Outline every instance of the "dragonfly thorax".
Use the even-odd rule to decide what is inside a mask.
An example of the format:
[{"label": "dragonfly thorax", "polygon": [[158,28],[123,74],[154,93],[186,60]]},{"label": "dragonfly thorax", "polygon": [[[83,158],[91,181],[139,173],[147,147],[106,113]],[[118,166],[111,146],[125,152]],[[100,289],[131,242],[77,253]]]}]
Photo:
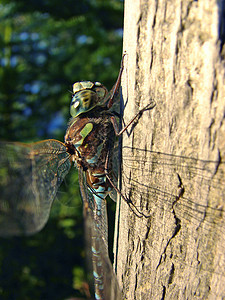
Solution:
[{"label": "dragonfly thorax", "polygon": [[[86,180],[92,191],[101,195],[101,198],[105,198],[111,189],[111,186],[106,177],[105,170],[106,157],[110,153],[114,146],[115,137],[115,133],[111,119],[111,113],[106,110],[102,107],[99,106],[86,113],[84,113],[72,119],[68,127],[65,137],[65,144],[71,144],[71,148],[75,147],[76,150],[73,156],[73,160],[76,161],[78,168],[82,168],[86,175]],[[109,164],[111,164],[111,158],[109,158]]]}]

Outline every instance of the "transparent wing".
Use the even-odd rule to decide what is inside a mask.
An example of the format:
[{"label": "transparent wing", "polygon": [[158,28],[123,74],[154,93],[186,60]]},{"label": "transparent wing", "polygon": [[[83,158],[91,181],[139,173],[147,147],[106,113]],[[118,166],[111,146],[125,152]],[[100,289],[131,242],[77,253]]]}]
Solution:
[{"label": "transparent wing", "polygon": [[[111,151],[110,153],[112,162],[112,170],[108,170],[112,172],[109,173],[109,175],[114,185],[120,190],[120,186],[118,186],[119,182],[120,173],[121,157],[121,153],[120,148],[121,150],[120,144],[118,139],[117,141],[115,141],[114,147]],[[117,192],[114,187],[112,190],[109,194],[109,196],[115,203],[117,199]]]},{"label": "transparent wing", "polygon": [[[225,198],[225,179],[222,168],[217,169],[219,161],[211,161],[196,159],[191,157],[187,157],[151,151],[144,149],[123,147],[123,168],[130,169],[137,173],[136,180],[130,180],[125,174],[123,183],[126,187],[135,186],[138,192],[133,195],[137,200],[144,199],[148,200],[151,195],[151,205],[161,206],[162,204],[167,206],[169,210],[175,205],[178,209],[177,214],[193,222],[194,220],[198,221],[207,217],[208,224],[215,223],[219,223],[225,229],[225,225],[222,216],[225,213],[222,206],[218,207],[217,197],[223,202]],[[199,196],[194,194],[196,189],[193,189],[193,186],[197,186],[197,190],[201,197],[210,200],[205,206],[198,204],[197,200]],[[178,194],[179,177],[181,178],[184,189],[184,195],[177,200]],[[171,187],[175,180],[177,183],[177,189],[173,190]],[[138,173],[143,180],[138,180]],[[207,207],[207,216],[205,216],[205,211]],[[221,166],[225,164],[224,162],[220,162]],[[154,199],[158,201],[154,203]]]},{"label": "transparent wing", "polygon": [[88,266],[92,265],[92,269],[93,275],[89,277],[93,278],[94,274],[94,279],[95,293],[96,299],[113,299],[117,300],[122,299],[120,291],[116,277],[114,272],[108,255],[107,234],[107,224],[106,203],[105,199],[102,199],[102,213],[100,217],[96,212],[95,207],[95,201],[92,193],[87,190],[87,186],[85,180],[84,172],[79,168],[79,176],[80,188],[83,201],[83,211],[85,222],[85,233],[86,239],[87,251],[89,255],[86,257],[91,257],[91,264]]},{"label": "transparent wing", "polygon": [[51,206],[56,194],[58,188],[69,171],[71,165],[70,158],[70,154],[66,153],[66,148],[64,144],[56,140],[47,140],[32,144],[12,143],[0,142],[0,188],[1,192],[0,197],[0,235],[5,236],[27,234],[31,234],[41,230],[47,221],[49,216]]},{"label": "transparent wing", "polygon": [[[220,240],[218,244],[222,253],[224,251],[225,233],[225,212],[224,208],[225,190],[224,162],[219,157],[217,161],[210,161],[158,152],[151,151],[144,149],[127,147],[123,147],[123,185],[125,192],[130,190],[129,196],[138,208],[146,214],[151,214],[151,219],[155,217],[150,211],[156,211],[160,212],[162,208],[169,213],[174,211],[178,219],[182,220],[183,230],[188,228],[189,223],[194,224],[199,232],[201,229],[202,238],[205,244]],[[202,200],[201,205],[197,200],[201,198]],[[154,233],[157,237],[157,227]],[[207,271],[213,271],[207,266]],[[129,176],[131,171],[134,176]],[[188,245],[192,250],[192,244]],[[204,259],[208,260],[207,255]],[[164,224],[164,218],[161,223]],[[188,238],[185,243],[189,242]],[[183,190],[181,187],[182,182]]]}]

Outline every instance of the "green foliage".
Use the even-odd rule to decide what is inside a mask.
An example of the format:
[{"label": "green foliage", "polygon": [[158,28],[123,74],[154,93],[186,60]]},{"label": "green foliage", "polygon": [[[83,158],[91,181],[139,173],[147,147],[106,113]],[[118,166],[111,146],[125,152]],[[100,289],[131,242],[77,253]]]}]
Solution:
[{"label": "green foliage", "polygon": [[[70,91],[74,82],[82,80],[100,81],[110,89],[114,84],[118,74],[121,59],[122,41],[123,3],[118,0],[111,1],[91,0],[75,1],[69,0],[33,1],[20,0],[10,1],[2,0],[0,6],[0,118],[0,140],[30,142],[48,138],[55,138],[62,141],[69,118]],[[0,299],[65,299],[71,296],[79,295],[77,288],[83,284],[78,279],[73,277],[83,273],[79,270],[82,266],[84,254],[82,219],[82,202],[79,195],[79,187],[77,181],[77,174],[73,167],[58,194],[50,220],[44,230],[37,235],[27,238],[14,238],[9,240],[1,239],[0,254]]]},{"label": "green foliage", "polygon": [[[43,1],[38,11],[30,4],[39,2],[16,1],[9,4],[0,5],[1,16],[0,29],[3,34],[0,41],[2,50],[0,56],[0,101],[1,105],[0,110],[3,116],[0,121],[0,137],[17,140],[27,140],[39,137],[49,137],[49,124],[59,112],[63,119],[68,119],[68,105],[70,101],[70,92],[72,83],[83,79],[103,82],[109,89],[113,85],[118,73],[121,56],[121,45],[122,7],[113,10],[113,5],[108,4],[108,14],[109,8],[120,16],[116,18],[118,24],[110,22],[110,18],[105,19],[106,15],[100,11],[101,7],[106,9],[104,5],[97,6],[98,1],[86,1],[92,9],[85,10],[83,2],[65,1],[70,3],[66,9],[64,1],[51,1],[50,7]],[[76,12],[71,15],[63,14],[64,8],[67,13],[68,10]],[[62,6],[62,12],[60,20],[57,12]],[[87,13],[77,13],[84,10]],[[91,6],[92,2],[96,4]]]}]

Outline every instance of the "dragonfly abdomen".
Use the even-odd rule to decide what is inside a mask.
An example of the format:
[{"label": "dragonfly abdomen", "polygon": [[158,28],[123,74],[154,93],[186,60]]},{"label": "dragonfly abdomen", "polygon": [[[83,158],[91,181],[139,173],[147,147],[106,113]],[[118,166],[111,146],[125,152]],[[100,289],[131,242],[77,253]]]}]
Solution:
[{"label": "dragonfly abdomen", "polygon": [[[74,94],[71,105],[71,110],[73,118],[70,122],[65,137],[65,144],[74,146],[75,150],[72,156],[72,161],[76,162],[78,168],[81,193],[84,203],[84,215],[89,222],[94,222],[94,224],[88,224],[88,236],[92,236],[91,246],[93,265],[93,271],[95,286],[95,299],[106,299],[105,294],[105,280],[107,277],[107,273],[103,266],[102,262],[108,259],[108,227],[106,207],[106,198],[113,188],[108,178],[108,171],[112,175],[112,151],[114,147],[115,137],[115,130],[112,121],[114,114],[110,112],[108,107],[96,104],[95,100],[101,101],[107,90],[98,83],[92,84],[88,82],[74,84]],[[97,96],[93,98],[93,88]]]}]

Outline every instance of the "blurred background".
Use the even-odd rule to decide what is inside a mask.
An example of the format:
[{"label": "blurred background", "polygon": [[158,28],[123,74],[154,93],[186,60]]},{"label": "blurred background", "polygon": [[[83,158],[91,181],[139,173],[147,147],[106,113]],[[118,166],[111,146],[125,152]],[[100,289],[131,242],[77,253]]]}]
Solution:
[{"label": "blurred background", "polygon": [[[12,141],[33,142],[51,138],[63,141],[69,118],[69,107],[71,99],[72,83],[82,80],[100,81],[110,90],[118,75],[122,53],[123,15],[123,1],[83,0],[79,1],[65,0],[23,0],[7,1],[1,0],[0,7],[0,139],[4,141]],[[72,168],[69,175],[62,186],[54,203],[50,219],[45,228],[39,233],[30,237],[16,237],[9,239],[0,238],[0,299],[20,300],[33,299],[71,299],[77,297],[83,297],[87,294],[83,232],[82,201],[80,197],[76,169]],[[116,206],[110,201],[109,213],[110,229],[110,238],[112,241],[113,227],[113,212]]]}]

